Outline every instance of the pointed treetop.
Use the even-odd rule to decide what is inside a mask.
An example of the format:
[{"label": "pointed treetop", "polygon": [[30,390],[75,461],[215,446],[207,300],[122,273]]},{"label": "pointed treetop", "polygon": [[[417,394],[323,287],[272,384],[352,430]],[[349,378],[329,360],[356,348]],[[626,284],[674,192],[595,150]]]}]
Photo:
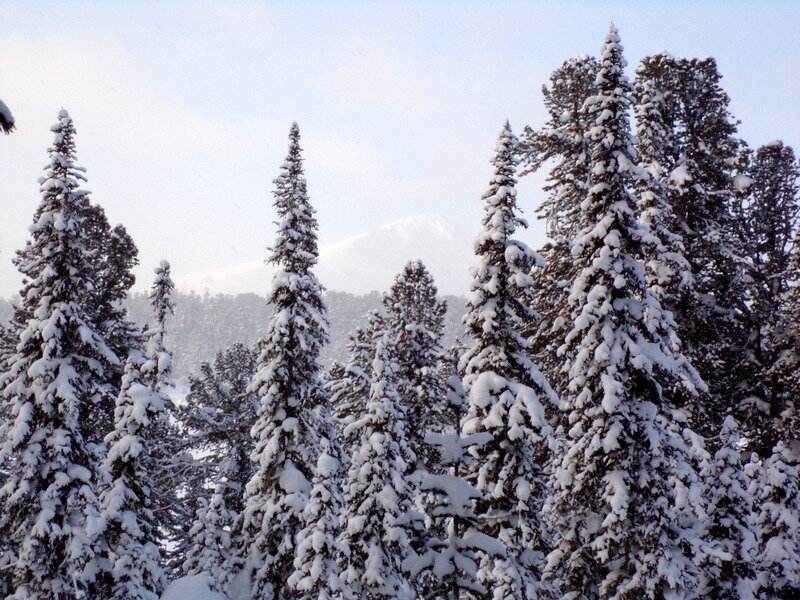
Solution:
[{"label": "pointed treetop", "polygon": [[628,65],[623,55],[623,47],[621,43],[621,39],[615,26],[612,23],[604,40],[604,44],[601,50],[599,61],[601,66],[597,79],[597,85],[601,85],[601,81],[608,81],[612,73],[607,70],[610,68],[614,71],[618,71],[623,80],[627,82],[627,78],[622,74],[622,70]]},{"label": "pointed treetop", "polygon": [[288,160],[296,156],[299,161],[299,152],[303,149],[299,147],[300,133],[298,123],[293,121],[290,127],[289,136],[289,157],[286,159]]}]

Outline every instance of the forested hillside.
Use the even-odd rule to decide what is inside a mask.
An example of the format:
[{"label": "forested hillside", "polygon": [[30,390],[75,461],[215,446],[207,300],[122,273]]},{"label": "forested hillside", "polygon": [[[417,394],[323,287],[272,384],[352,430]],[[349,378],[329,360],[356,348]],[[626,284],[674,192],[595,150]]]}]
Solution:
[{"label": "forested hillside", "polygon": [[[174,370],[177,377],[184,378],[202,362],[212,360],[217,351],[225,349],[237,342],[250,346],[258,340],[270,314],[267,297],[254,294],[240,294],[236,295],[183,293],[179,291],[174,296],[176,308],[166,335],[166,343],[175,353]],[[377,292],[361,296],[344,292],[326,291],[325,298],[331,319],[330,342],[321,352],[321,362],[328,368],[334,360],[345,361],[347,357],[346,345],[348,333],[365,324],[366,314],[381,307],[381,295]],[[444,297],[448,308],[445,319],[444,346],[452,345],[457,337],[463,337],[461,319],[464,313],[464,299],[453,296]],[[147,293],[133,293],[126,302],[132,320],[143,327],[149,321],[151,309]]]}]

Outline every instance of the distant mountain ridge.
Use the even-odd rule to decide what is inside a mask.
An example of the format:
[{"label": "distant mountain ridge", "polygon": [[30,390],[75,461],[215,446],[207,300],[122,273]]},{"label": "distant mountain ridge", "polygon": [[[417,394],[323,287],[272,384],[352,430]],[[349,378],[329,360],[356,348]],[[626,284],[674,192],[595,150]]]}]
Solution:
[{"label": "distant mountain ridge", "polygon": [[[326,288],[364,295],[376,290],[387,290],[395,276],[410,259],[421,259],[432,274],[441,293],[459,295],[468,292],[470,281],[470,267],[474,265],[473,236],[456,225],[437,215],[419,215],[389,223],[340,241],[320,245],[320,258],[314,272]],[[208,290],[212,293],[223,290],[227,293],[261,292],[269,287],[272,270],[261,258],[236,265],[204,271],[176,274],[175,279],[179,288],[189,290]]]}]

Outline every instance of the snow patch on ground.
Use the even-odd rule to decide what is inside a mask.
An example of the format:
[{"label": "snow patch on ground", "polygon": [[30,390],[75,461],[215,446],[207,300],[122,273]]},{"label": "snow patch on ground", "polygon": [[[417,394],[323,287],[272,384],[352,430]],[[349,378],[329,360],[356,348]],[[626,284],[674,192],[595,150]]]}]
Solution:
[{"label": "snow patch on ground", "polygon": [[161,600],[225,600],[223,595],[210,589],[209,585],[210,581],[210,577],[206,575],[195,575],[182,577],[170,583],[161,595]]}]

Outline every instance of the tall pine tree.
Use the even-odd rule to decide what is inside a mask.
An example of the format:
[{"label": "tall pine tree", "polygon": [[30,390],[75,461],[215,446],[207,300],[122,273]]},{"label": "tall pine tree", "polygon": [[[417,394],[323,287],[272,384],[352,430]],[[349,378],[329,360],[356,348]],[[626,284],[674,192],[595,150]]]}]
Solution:
[{"label": "tall pine tree", "polygon": [[696,571],[686,550],[696,542],[691,508],[677,503],[675,486],[694,479],[687,450],[669,425],[674,416],[670,392],[678,382],[690,392],[703,385],[689,364],[665,342],[670,326],[657,298],[647,287],[644,265],[637,260],[647,228],[636,221],[637,200],[630,190],[635,165],[629,121],[631,87],[624,73],[625,62],[618,34],[613,25],[606,37],[599,61],[596,95],[587,100],[583,110],[592,126],[586,134],[590,146],[591,176],[582,208],[582,227],[572,243],[572,256],[581,269],[569,296],[573,327],[560,351],[567,360],[569,383],[565,400],[569,426],[566,452],[556,461],[548,512],[556,533],[555,550],[549,555],[548,570],[560,581],[565,598],[592,600],[618,598],[689,598],[697,586]]},{"label": "tall pine tree", "polygon": [[162,393],[166,387],[171,384],[172,354],[166,347],[165,341],[166,333],[166,319],[174,313],[175,306],[172,297],[174,290],[174,284],[171,278],[170,265],[167,261],[163,261],[154,269],[155,277],[149,296],[153,310],[153,323],[145,332],[146,341],[145,354],[145,361],[141,368],[142,374],[146,383]]},{"label": "tall pine tree", "polygon": [[685,249],[679,223],[670,202],[668,182],[669,153],[673,144],[672,131],[667,120],[664,94],[658,90],[652,80],[637,81],[635,112],[636,116],[638,147],[638,165],[641,169],[636,178],[636,189],[639,199],[640,218],[648,228],[651,235],[642,239],[648,286],[658,297],[663,307],[672,311],[686,291],[694,282],[694,276],[685,255]]},{"label": "tall pine tree", "polygon": [[489,434],[492,440],[472,449],[473,458],[464,476],[480,495],[476,509],[481,525],[481,533],[500,541],[507,548],[504,557],[483,553],[477,582],[491,591],[496,600],[537,599],[547,592],[541,578],[543,556],[548,549],[541,509],[543,486],[542,465],[545,459],[547,437],[550,433],[543,404],[552,408],[559,403],[546,379],[528,357],[529,344],[519,332],[525,323],[538,317],[530,307],[532,280],[528,272],[542,260],[524,244],[513,238],[516,229],[527,224],[518,214],[515,183],[517,140],[507,122],[499,136],[493,161],[494,173],[489,189],[483,195],[484,208],[483,227],[475,243],[479,264],[474,270],[464,323],[472,342],[460,361],[468,397],[468,410],[463,422],[462,435]]},{"label": "tall pine tree", "polygon": [[738,212],[743,245],[749,258],[748,273],[752,281],[750,300],[745,306],[751,336],[749,347],[757,367],[752,374],[742,415],[746,420],[746,432],[751,447],[762,456],[768,456],[780,437],[781,426],[794,376],[789,374],[788,381],[778,381],[771,375],[780,371],[786,373],[785,366],[794,351],[784,342],[790,337],[796,321],[791,313],[794,295],[792,288],[800,273],[795,255],[798,251],[793,237],[800,203],[800,169],[793,149],[780,142],[773,142],[758,149],[738,177]]},{"label": "tall pine tree", "polygon": [[542,318],[525,324],[526,330],[532,333],[532,351],[534,357],[542,367],[550,382],[559,393],[563,392],[566,382],[557,353],[568,330],[569,316],[566,302],[572,282],[577,274],[576,267],[570,253],[570,242],[579,226],[580,204],[586,193],[589,170],[589,154],[585,133],[588,127],[582,107],[587,98],[596,93],[597,62],[594,58],[583,56],[567,60],[551,74],[549,87],[543,86],[544,103],[549,117],[547,123],[538,131],[527,126],[522,137],[520,151],[524,174],[538,171],[553,160],[557,161],[549,172],[545,189],[548,196],[537,209],[538,217],[546,221],[548,241],[539,251],[546,264],[533,271],[534,283],[532,287],[533,303]]},{"label": "tall pine tree", "polygon": [[399,391],[403,400],[411,447],[420,461],[431,463],[424,460],[425,454],[430,454],[423,440],[427,429],[438,428],[437,422],[442,420],[443,407],[441,400],[445,394],[445,386],[439,375],[438,367],[442,357],[441,339],[443,335],[446,303],[438,298],[438,291],[432,277],[422,262],[417,260],[407,263],[383,299],[386,316],[386,325],[394,330],[397,344],[398,378]]},{"label": "tall pine tree", "polygon": [[169,387],[172,383],[171,378],[173,356],[165,344],[167,318],[174,313],[174,303],[172,299],[174,288],[170,273],[170,264],[163,260],[154,270],[155,276],[149,295],[153,312],[152,323],[144,330],[145,348],[140,370],[143,383],[160,396],[164,404],[162,417],[153,424],[152,438],[155,442],[152,450],[154,475],[152,493],[157,525],[162,546],[172,548],[168,553],[169,562],[180,565],[184,557],[174,555],[184,547],[175,543],[184,537],[192,513],[178,500],[176,492],[184,482],[178,462],[181,458],[182,441],[177,419],[177,409],[169,394]]},{"label": "tall pine tree", "polygon": [[80,204],[87,192],[80,189],[84,171],[75,165],[75,127],[68,113],[62,109],[53,128],[54,140],[40,188],[43,197],[30,230],[31,240],[15,262],[24,278],[21,314],[27,315],[14,353],[7,358],[0,383],[13,420],[0,451],[0,462],[7,466],[8,476],[0,492],[0,531],[11,552],[11,561],[5,564],[14,600],[75,600],[94,597],[100,565],[98,559],[100,525],[93,457],[82,436],[81,420],[88,415],[104,377],[103,365],[117,360],[93,325],[80,302],[94,286],[90,242],[85,238]]},{"label": "tall pine tree", "polygon": [[416,458],[408,445],[398,385],[398,369],[393,350],[397,345],[393,330],[376,331],[375,354],[372,365],[370,394],[363,416],[348,426],[357,433],[359,442],[351,460],[344,482],[344,509],[342,515],[342,580],[352,596],[365,600],[397,599],[407,600],[414,595],[400,565],[411,553],[411,543],[406,526],[411,510],[413,496],[407,475]]},{"label": "tall pine tree", "polygon": [[110,600],[157,600],[164,583],[156,528],[151,499],[154,436],[152,427],[163,417],[164,401],[159,393],[143,384],[137,361],[133,357],[127,361],[121,389],[116,403],[114,431],[105,436],[108,452],[104,467],[111,482],[101,495],[102,517],[105,523],[105,538],[110,550],[111,568]]},{"label": "tall pine tree", "polygon": [[664,200],[675,220],[669,231],[681,236],[692,279],[690,285],[682,285],[677,299],[669,298],[684,352],[710,387],[710,392],[688,407],[693,427],[711,437],[718,431],[726,413],[734,409],[745,392],[747,378],[754,368],[748,350],[749,333],[745,316],[747,301],[747,282],[744,276],[745,256],[737,230],[739,225],[734,212],[734,170],[740,144],[736,137],[737,125],[728,108],[730,99],[720,85],[721,77],[714,58],[692,59],[661,53],[643,59],[637,71],[636,90],[643,93],[638,102],[646,105],[656,96],[666,144],[660,154]]},{"label": "tall pine tree", "polygon": [[305,525],[303,509],[308,500],[317,457],[314,408],[327,399],[320,376],[319,353],[328,338],[323,289],[312,271],[318,257],[317,222],[308,199],[299,143],[299,128],[295,122],[290,129],[288,154],[275,185],[274,196],[278,219],[278,234],[268,262],[277,267],[268,300],[273,310],[265,337],[261,342],[257,370],[249,389],[260,397],[257,419],[252,431],[256,442],[253,454],[254,473],[245,490],[245,506],[241,521],[241,558],[253,569],[251,583],[253,597],[273,600],[288,597],[287,581],[293,570],[297,535]]}]

